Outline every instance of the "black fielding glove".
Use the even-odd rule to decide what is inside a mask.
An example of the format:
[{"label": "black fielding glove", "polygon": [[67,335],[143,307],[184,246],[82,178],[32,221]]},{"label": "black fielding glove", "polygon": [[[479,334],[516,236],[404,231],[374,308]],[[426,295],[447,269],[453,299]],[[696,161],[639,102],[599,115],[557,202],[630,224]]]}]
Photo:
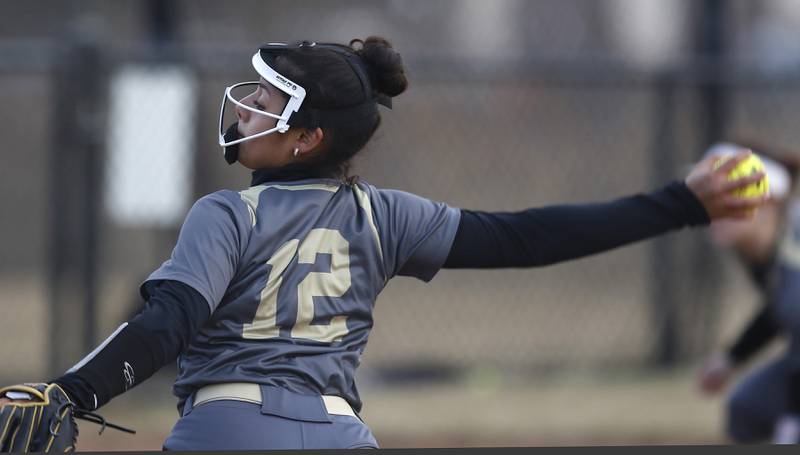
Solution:
[{"label": "black fielding glove", "polygon": [[0,397],[15,400],[0,407],[0,452],[71,452],[75,450],[78,433],[75,417],[102,425],[101,433],[106,426],[135,434],[134,431],[108,423],[98,415],[79,408],[72,402],[64,390],[57,384],[34,383],[36,384],[23,384],[0,388]]}]

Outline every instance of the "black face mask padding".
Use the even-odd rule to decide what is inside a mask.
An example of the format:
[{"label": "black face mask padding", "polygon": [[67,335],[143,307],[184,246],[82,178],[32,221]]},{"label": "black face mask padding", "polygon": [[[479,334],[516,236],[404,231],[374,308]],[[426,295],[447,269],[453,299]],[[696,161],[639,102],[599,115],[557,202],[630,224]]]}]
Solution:
[{"label": "black face mask padding", "polygon": [[[239,143],[231,145],[224,147],[224,155],[225,159],[228,164],[232,164],[236,162],[238,158],[239,148]],[[229,142],[237,140],[242,138],[237,129],[238,127],[238,122],[235,122],[229,126],[225,133],[223,137],[225,142]]]}]

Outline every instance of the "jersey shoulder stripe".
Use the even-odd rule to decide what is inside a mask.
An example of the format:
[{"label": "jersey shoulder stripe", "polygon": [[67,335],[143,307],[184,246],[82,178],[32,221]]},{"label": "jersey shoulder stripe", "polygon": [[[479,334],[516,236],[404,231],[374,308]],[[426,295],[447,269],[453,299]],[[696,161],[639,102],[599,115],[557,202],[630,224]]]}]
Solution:
[{"label": "jersey shoulder stripe", "polygon": [[319,190],[333,192],[337,192],[340,186],[336,185],[321,183],[323,184],[312,184],[290,185],[281,184],[263,185],[254,186],[239,192],[240,198],[246,203],[250,216],[252,228],[257,224],[257,214],[259,203],[259,199],[262,192],[269,189],[273,189],[289,191]]},{"label": "jersey shoulder stripe", "polygon": [[[371,230],[373,234],[376,245],[381,261],[383,261],[383,254],[380,237],[374,218],[372,206],[369,195],[356,184],[353,187],[359,205],[364,212]],[[384,273],[384,280],[388,279],[387,278]]]}]

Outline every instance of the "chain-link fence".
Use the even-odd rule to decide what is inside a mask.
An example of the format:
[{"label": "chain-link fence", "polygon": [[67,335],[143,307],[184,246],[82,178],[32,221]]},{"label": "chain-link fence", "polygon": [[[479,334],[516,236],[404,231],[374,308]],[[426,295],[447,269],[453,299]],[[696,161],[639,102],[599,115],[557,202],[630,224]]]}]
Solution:
[{"label": "chain-link fence", "polygon": [[[425,17],[408,10],[392,22],[382,17],[404,10],[400,2],[351,2],[333,7],[322,1],[299,6],[287,1],[266,7],[257,2],[242,2],[222,20],[210,22],[216,7],[208,2],[173,2],[185,13],[180,23],[189,39],[158,47],[132,43],[146,33],[133,26],[117,35],[66,35],[66,39],[23,42],[18,35],[1,46],[0,97],[5,143],[0,178],[0,200],[5,214],[0,229],[0,290],[6,315],[0,324],[4,338],[0,356],[8,380],[21,380],[61,371],[139,308],[139,283],[170,254],[181,219],[196,197],[223,188],[244,189],[250,177],[243,169],[225,165],[215,139],[219,101],[225,85],[252,78],[248,55],[259,41],[254,16],[263,17],[271,33],[296,38],[298,21],[325,36],[361,36],[383,23],[386,36],[412,42],[403,21],[443,22],[442,31],[462,26],[445,20],[451,10],[437,5]],[[737,77],[719,78],[696,61],[664,71],[647,71],[601,53],[604,34],[591,15],[605,8],[580,2],[544,2],[535,7],[508,1],[509,17],[537,8],[580,21],[583,45],[559,41],[565,32],[545,27],[535,33],[517,22],[533,51],[520,54],[448,51],[453,41],[437,40],[437,31],[429,30],[431,45],[402,49],[411,78],[411,89],[396,100],[371,144],[355,159],[355,172],[377,186],[398,188],[464,208],[501,211],[551,204],[602,200],[653,189],[681,175],[709,142],[709,86],[725,95],[726,131],[785,144],[797,142],[793,121],[800,89],[791,71],[769,76],[729,64]],[[362,368],[378,372],[434,366],[460,369],[487,365],[522,371],[650,365],[685,360],[705,350],[751,309],[754,293],[744,281],[730,286],[724,279],[743,277],[733,265],[710,250],[700,231],[684,232],[584,260],[535,270],[442,271],[430,285],[401,278],[390,283],[376,305],[376,323]],[[343,32],[334,26],[356,12],[370,25]],[[226,31],[247,45],[223,47],[211,36]],[[57,329],[57,345],[43,335],[49,323]],[[548,38],[568,50],[557,56],[546,45]],[[131,2],[123,2],[125,12],[136,8]],[[17,347],[8,339],[26,340]],[[318,19],[307,17],[316,7]]]}]

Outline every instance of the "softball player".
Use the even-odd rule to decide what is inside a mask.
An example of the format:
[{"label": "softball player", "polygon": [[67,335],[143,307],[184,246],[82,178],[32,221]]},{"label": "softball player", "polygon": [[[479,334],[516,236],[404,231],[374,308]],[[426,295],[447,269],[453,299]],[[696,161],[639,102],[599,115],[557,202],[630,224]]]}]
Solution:
[{"label": "softball player", "polygon": [[[764,159],[773,199],[763,207],[752,221],[720,221],[711,224],[712,241],[718,246],[732,249],[747,269],[763,296],[764,304],[734,342],[725,350],[711,355],[701,369],[698,379],[700,389],[709,394],[718,393],[745,363],[777,336],[783,333],[789,337],[788,348],[783,354],[748,373],[729,396],[726,412],[726,433],[734,441],[744,443],[771,441],[777,443],[800,443],[800,304],[800,203],[790,198],[791,190],[798,171],[797,159],[790,156],[781,160],[784,164],[768,159]],[[719,144],[716,149],[731,148],[726,144]]]},{"label": "softball player", "polygon": [[[717,217],[745,217],[766,198],[736,199],[729,192],[761,179],[759,174],[730,183],[725,176],[747,153],[713,171],[711,159],[698,164],[686,178],[654,192],[597,204],[557,206],[505,214],[462,210],[401,191],[382,189],[346,176],[348,160],[366,144],[380,124],[378,105],[386,106],[408,86],[401,59],[384,38],[372,37],[345,45],[309,43],[264,45],[251,58],[260,80],[227,87],[221,106],[219,140],[228,163],[238,162],[253,171],[251,186],[243,191],[219,191],[198,200],[187,216],[172,255],[140,288],[146,307],[65,375],[55,379],[82,408],[95,409],[146,379],[162,366],[178,358],[179,373],[174,386],[180,417],[163,447],[170,450],[240,450],[378,447],[370,429],[358,417],[362,404],[353,379],[373,324],[372,311],[376,298],[389,279],[399,275],[430,281],[440,268],[484,268],[540,266],[596,253],[684,227],[704,224]],[[233,104],[237,120],[226,130],[226,104]],[[249,94],[240,98],[237,91],[250,87]]]}]

